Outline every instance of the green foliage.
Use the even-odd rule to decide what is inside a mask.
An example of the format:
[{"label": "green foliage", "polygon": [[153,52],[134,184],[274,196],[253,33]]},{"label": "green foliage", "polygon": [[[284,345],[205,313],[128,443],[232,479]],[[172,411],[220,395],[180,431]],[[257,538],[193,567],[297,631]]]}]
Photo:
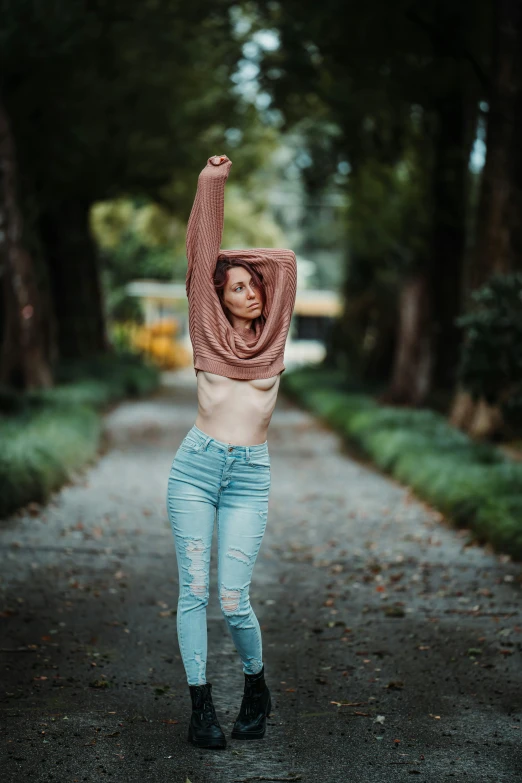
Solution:
[{"label": "green foliage", "polygon": [[102,264],[102,275],[107,313],[111,321],[143,321],[140,301],[127,295],[125,285],[134,279],[170,280],[174,277],[182,278],[185,273],[185,230],[180,220],[153,202],[127,199],[116,199],[93,204],[90,213],[91,230],[98,246]]},{"label": "green foliage", "polygon": [[[85,205],[123,193],[143,194],[168,200],[171,206],[184,209],[190,197],[194,169],[208,154],[208,133],[226,146],[226,122],[242,127],[242,114],[237,111],[239,96],[232,94],[230,77],[241,50],[232,33],[228,0],[200,0],[189,5],[178,0],[143,0],[101,0],[92,9],[79,0],[60,1],[6,0],[2,6],[2,30],[0,34],[0,68],[2,72],[4,97],[15,128],[19,153],[45,207],[69,197],[80,199]],[[170,187],[174,173],[177,186]]]},{"label": "green foliage", "polygon": [[137,201],[119,199],[114,201],[99,202],[91,208],[91,229],[100,250],[105,270],[109,273],[112,286],[119,286],[133,279],[142,278],[171,279],[174,273],[182,274],[186,265],[185,252],[185,226],[173,215],[151,202],[141,203]]},{"label": "green foliage", "polygon": [[259,186],[259,190],[254,186],[251,190],[230,181],[225,192],[225,219],[222,246],[227,248],[242,247],[280,247],[284,245],[284,235],[271,216],[263,199],[264,194]]},{"label": "green foliage", "polygon": [[358,169],[351,181],[351,197],[348,218],[349,224],[350,244],[354,254],[363,267],[368,261],[379,267],[383,278],[395,282],[401,273],[411,271],[413,265],[419,265],[427,256],[428,221],[425,208],[427,183],[419,159],[428,153],[423,147],[419,132],[412,127],[411,143],[398,161],[393,164],[384,164],[372,159]]},{"label": "green foliage", "polygon": [[[69,388],[73,394],[75,388],[87,388],[89,384],[97,384],[104,390],[98,404],[104,405],[124,397],[138,396],[152,391],[158,384],[158,370],[151,365],[145,364],[141,358],[129,352],[117,355],[104,354],[89,360],[63,362],[57,371],[57,378],[66,394]],[[76,398],[75,402],[82,402],[90,404],[96,404],[95,398],[80,400]],[[60,387],[49,392],[51,396],[59,392]],[[39,391],[39,396],[45,393]]]},{"label": "green foliage", "polygon": [[[35,303],[55,326],[49,340],[59,342],[48,350],[65,356],[86,355],[102,348],[106,309],[101,297],[93,243],[88,236],[86,218],[92,204],[123,198],[141,200],[139,241],[127,237],[115,253],[110,253],[111,269],[103,278],[109,314],[119,318],[137,317],[135,303],[126,298],[113,278],[130,275],[138,265],[141,275],[170,279],[173,267],[183,268],[184,255],[165,232],[165,214],[172,212],[185,224],[199,171],[207,157],[215,152],[234,153],[234,138],[248,138],[255,112],[249,111],[231,79],[241,55],[241,43],[235,35],[231,11],[233,0],[139,0],[101,0],[87,4],[81,0],[5,0],[1,3],[0,60],[2,101],[13,129],[25,233],[40,250],[48,272],[48,286],[38,285],[42,302]],[[256,140],[243,155],[244,162],[260,161]]]},{"label": "green foliage", "polygon": [[85,362],[72,362],[62,366],[58,372],[62,382],[56,388],[17,396],[6,390],[0,394],[0,441],[2,445],[0,456],[0,516],[3,517],[29,502],[43,502],[78,470],[94,458],[98,448],[102,422],[97,411],[123,397],[140,395],[152,391],[158,383],[158,372],[153,368],[145,365],[133,355],[103,356]]},{"label": "green foliage", "polygon": [[0,515],[4,516],[31,501],[43,502],[77,470],[94,457],[97,449],[100,430],[100,421],[94,409],[83,406],[73,405],[62,408],[52,405],[48,409],[31,411],[6,422],[0,419],[0,438],[3,445],[0,457]]},{"label": "green foliage", "polygon": [[463,433],[451,427],[441,415],[429,410],[416,410],[379,406],[373,398],[350,391],[341,372],[330,371],[327,376],[319,366],[283,373],[282,388],[337,429],[346,440],[372,459],[379,467],[410,487],[421,497],[448,515],[456,524],[470,527],[480,542],[488,541],[497,549],[522,559],[522,464],[511,461],[492,445],[476,443]]},{"label": "green foliage", "polygon": [[[306,6],[297,0],[281,3],[258,0],[264,16],[258,23],[278,32],[280,46],[266,53],[261,63],[261,82],[285,117],[286,126],[335,124],[339,132],[329,148],[309,142],[310,163],[303,176],[315,188],[324,187],[319,175],[344,170],[350,204],[348,222],[349,251],[346,258],[343,315],[328,347],[329,361],[340,366],[348,360],[367,381],[389,379],[396,346],[398,294],[405,278],[421,269],[436,270],[441,254],[455,278],[455,290],[459,284],[466,209],[466,177],[475,108],[485,93],[493,5],[489,2],[439,0],[349,3],[333,0]],[[434,270],[430,294],[435,348],[433,376],[440,383],[440,365],[453,369],[455,340],[445,341],[443,331],[453,324],[456,305],[438,290]],[[453,126],[448,128],[448,112]]]},{"label": "green foliage", "polygon": [[397,307],[398,294],[404,277],[427,263],[429,226],[426,209],[427,191],[426,160],[430,155],[420,132],[412,119],[409,142],[396,162],[389,163],[371,159],[361,164],[350,178],[347,224],[349,251],[346,270],[344,315],[331,347],[336,354],[343,353],[361,377],[369,381],[388,378],[398,314]]},{"label": "green foliage", "polygon": [[457,321],[464,330],[465,338],[461,357],[460,376],[462,383],[476,399],[484,397],[488,403],[501,406],[506,421],[515,431],[522,432],[522,273],[494,276],[482,287],[472,294],[472,310]]}]

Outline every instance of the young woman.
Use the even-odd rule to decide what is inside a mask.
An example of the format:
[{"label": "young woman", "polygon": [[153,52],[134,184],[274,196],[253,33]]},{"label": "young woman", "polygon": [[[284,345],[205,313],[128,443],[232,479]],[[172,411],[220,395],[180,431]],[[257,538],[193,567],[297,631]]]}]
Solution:
[{"label": "young woman", "polygon": [[214,710],[210,684],[206,679],[207,643],[206,609],[208,604],[211,542],[216,518],[218,534],[218,577],[220,606],[243,667],[245,682],[241,706],[231,734],[234,739],[262,739],[271,707],[270,692],[265,682],[260,625],[248,598],[252,574],[266,526],[271,473],[266,434],[276,402],[287,335],[295,302],[297,275],[295,254],[290,250],[272,249],[220,250],[223,226],[224,188],[232,163],[227,156],[211,156],[199,176],[197,191],[187,228],[187,259],[186,289],[189,305],[189,331],[194,353],[194,366],[197,378],[198,412],[195,424],[185,436],[175,456],[168,481],[167,506],[175,542],[180,587],[177,616],[178,640],[193,704],[187,740],[200,747],[226,748],[226,740]]}]

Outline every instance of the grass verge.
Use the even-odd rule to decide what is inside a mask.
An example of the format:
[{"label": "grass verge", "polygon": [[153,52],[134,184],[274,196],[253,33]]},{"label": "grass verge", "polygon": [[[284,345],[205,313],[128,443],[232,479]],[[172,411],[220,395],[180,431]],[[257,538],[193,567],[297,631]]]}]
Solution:
[{"label": "grass verge", "polygon": [[79,469],[94,459],[99,446],[101,430],[101,411],[108,405],[120,399],[148,393],[158,386],[159,372],[131,355],[102,356],[87,362],[70,363],[61,367],[58,374],[58,385],[52,389],[18,395],[5,390],[0,393],[0,518],[31,502],[44,502]]},{"label": "grass verge", "polygon": [[498,551],[510,554],[516,560],[522,560],[522,464],[512,461],[493,445],[475,442],[463,433],[450,426],[442,415],[431,410],[398,408],[380,405],[368,394],[351,391],[341,372],[326,370],[319,367],[306,367],[283,373],[281,380],[282,391],[336,429],[351,446],[355,445],[361,454],[369,457],[380,468],[414,490],[417,495],[447,515],[457,526],[470,528],[479,544],[488,542]]}]

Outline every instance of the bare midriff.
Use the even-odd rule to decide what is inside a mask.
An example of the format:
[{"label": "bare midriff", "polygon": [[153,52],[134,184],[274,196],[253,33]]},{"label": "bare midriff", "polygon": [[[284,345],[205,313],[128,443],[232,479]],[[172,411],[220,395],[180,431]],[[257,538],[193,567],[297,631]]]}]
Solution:
[{"label": "bare midriff", "polygon": [[267,439],[268,428],[276,403],[280,380],[280,374],[270,378],[254,380],[237,380],[204,371],[197,370],[198,411],[195,426],[211,437],[231,445],[256,445],[264,443]]}]

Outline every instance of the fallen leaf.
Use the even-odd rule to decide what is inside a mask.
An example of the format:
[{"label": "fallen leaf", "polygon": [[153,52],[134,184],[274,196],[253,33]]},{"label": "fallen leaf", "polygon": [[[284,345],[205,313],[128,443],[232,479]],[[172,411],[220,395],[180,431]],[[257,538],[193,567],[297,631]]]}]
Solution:
[{"label": "fallen leaf", "polygon": [[400,606],[392,606],[385,607],[384,613],[386,616],[393,617],[398,617],[400,618],[405,616],[405,610]]},{"label": "fallen leaf", "polygon": [[92,681],[93,682],[89,683],[90,687],[96,688],[100,688],[101,689],[110,687],[110,683],[106,680],[100,679]]},{"label": "fallen leaf", "polygon": [[330,703],[334,704],[338,706],[362,706],[366,704],[368,702],[357,702],[337,701],[331,701]]}]

